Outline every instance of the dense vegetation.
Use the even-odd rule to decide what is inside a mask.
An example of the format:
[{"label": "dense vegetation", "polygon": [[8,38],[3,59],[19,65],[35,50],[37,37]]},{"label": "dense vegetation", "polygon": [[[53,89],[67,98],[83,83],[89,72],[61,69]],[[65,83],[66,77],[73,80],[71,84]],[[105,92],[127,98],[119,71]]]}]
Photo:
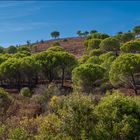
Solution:
[{"label": "dense vegetation", "polygon": [[[140,140],[140,101],[139,97],[140,91],[140,41],[139,37],[140,33],[140,26],[135,26],[131,32],[118,32],[115,36],[110,36],[107,34],[98,32],[95,30],[82,32],[78,30],[77,35],[84,39],[83,45],[85,49],[85,53],[79,58],[68,52],[57,42],[47,50],[40,52],[32,53],[31,48],[31,43],[28,41],[26,46],[11,46],[7,48],[0,47],[0,86],[2,87],[0,90],[0,139],[5,140],[88,140]],[[60,34],[60,33],[55,31],[50,34],[56,41]],[[16,90],[17,95],[11,91]]]}]

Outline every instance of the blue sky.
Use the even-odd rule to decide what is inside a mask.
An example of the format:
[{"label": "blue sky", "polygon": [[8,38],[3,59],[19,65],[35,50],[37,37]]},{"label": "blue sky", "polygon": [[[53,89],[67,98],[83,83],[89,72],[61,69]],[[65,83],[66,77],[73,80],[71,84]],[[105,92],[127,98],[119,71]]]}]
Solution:
[{"label": "blue sky", "polygon": [[139,13],[140,5],[140,1],[97,1],[51,1],[10,1],[0,1],[0,45],[6,47],[10,45],[25,44],[28,39],[32,42],[43,39],[46,40],[51,39],[50,32],[56,30],[60,31],[62,37],[67,37],[76,36],[77,29],[82,31],[95,29],[101,32],[104,32],[112,35],[119,31],[127,31],[131,29],[136,25],[140,25],[140,11]]}]

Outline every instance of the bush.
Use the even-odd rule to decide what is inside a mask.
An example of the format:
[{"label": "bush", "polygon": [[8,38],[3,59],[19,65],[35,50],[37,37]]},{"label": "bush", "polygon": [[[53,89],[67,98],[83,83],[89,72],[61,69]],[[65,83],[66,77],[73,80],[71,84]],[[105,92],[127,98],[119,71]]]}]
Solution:
[{"label": "bush", "polygon": [[113,139],[114,140],[130,140],[139,139],[140,134],[139,129],[140,131],[140,107],[136,102],[133,97],[125,96],[118,92],[116,92],[111,95],[107,94],[104,98],[103,96],[100,102],[96,107],[95,111],[97,115],[98,121],[97,125],[96,126],[96,132],[98,139],[103,139],[105,138],[109,140]]},{"label": "bush", "polygon": [[12,97],[7,93],[9,92],[7,92],[2,88],[0,88],[0,114],[2,114],[6,112],[9,107],[10,104],[12,100]]},{"label": "bush", "polygon": [[20,92],[21,95],[27,97],[31,96],[31,92],[29,88],[27,87],[25,87],[21,89]]},{"label": "bush", "polygon": [[[41,125],[40,125],[38,134],[36,138],[38,139],[55,140],[81,140],[81,138],[86,137],[87,139],[90,137],[92,138],[93,133],[92,133],[95,126],[96,120],[95,114],[94,111],[94,105],[91,96],[87,96],[78,94],[71,94],[73,95],[62,97],[62,98],[54,96],[51,100],[50,105],[53,109],[54,112],[50,114],[50,112],[45,118],[44,116],[44,120]],[[63,101],[59,101],[62,99],[63,97]]]},{"label": "bush", "polygon": [[61,119],[62,123],[61,124],[61,132],[66,135],[71,137],[74,140],[79,140],[83,138],[84,137],[87,139],[94,139],[94,129],[96,122],[96,116],[94,112],[94,107],[95,107],[91,96],[88,96],[80,94],[75,93],[65,98],[62,111]]},{"label": "bush", "polygon": [[17,128],[12,130],[11,131],[9,134],[9,140],[27,140],[28,138],[27,132],[23,129],[21,128]]}]

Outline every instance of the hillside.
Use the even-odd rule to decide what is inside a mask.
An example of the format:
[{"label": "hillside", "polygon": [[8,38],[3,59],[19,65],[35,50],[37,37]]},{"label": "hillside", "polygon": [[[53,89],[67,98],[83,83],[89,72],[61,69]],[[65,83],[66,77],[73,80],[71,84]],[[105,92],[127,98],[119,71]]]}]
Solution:
[{"label": "hillside", "polygon": [[60,45],[61,46],[65,48],[65,50],[69,52],[74,54],[75,56],[79,58],[84,52],[84,48],[83,44],[84,38],[78,37],[71,37],[67,38],[63,38],[54,40],[50,40],[36,43],[31,44],[31,49],[33,53],[35,52],[39,52],[43,51],[52,46],[53,46],[54,43],[59,43]]}]

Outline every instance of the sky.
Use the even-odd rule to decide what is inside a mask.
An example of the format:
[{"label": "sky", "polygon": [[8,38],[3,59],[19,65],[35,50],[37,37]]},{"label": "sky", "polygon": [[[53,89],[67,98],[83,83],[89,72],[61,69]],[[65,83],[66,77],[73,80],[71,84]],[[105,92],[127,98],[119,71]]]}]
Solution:
[{"label": "sky", "polygon": [[127,31],[132,29],[136,25],[140,25],[140,11],[139,13],[140,5],[140,1],[51,1],[0,1],[0,45],[4,47],[8,47],[10,45],[25,44],[27,40],[34,42],[42,40],[47,40],[51,39],[50,33],[53,31],[59,31],[61,38],[67,37],[71,37],[76,36],[76,32],[79,30],[84,31],[89,31],[95,29],[100,32],[107,33],[112,35],[120,31]]}]

